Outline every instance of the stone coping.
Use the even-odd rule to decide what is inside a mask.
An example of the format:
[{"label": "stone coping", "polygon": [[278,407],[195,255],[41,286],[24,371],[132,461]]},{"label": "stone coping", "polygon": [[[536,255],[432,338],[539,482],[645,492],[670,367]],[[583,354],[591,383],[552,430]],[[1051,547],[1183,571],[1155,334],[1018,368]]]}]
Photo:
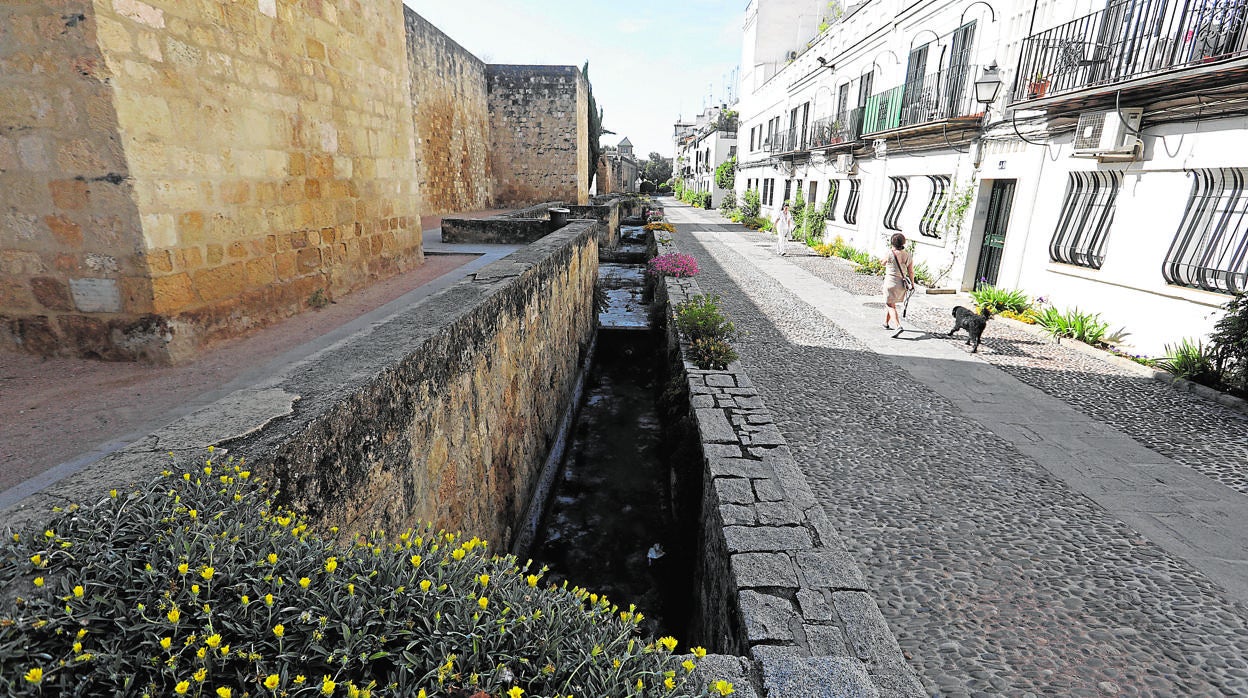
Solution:
[{"label": "stone coping", "polygon": [[[925,694],[913,669],[908,665],[860,569],[814,495],[771,414],[738,361],[721,370],[702,370],[683,358],[688,355],[688,342],[674,330],[675,306],[701,291],[695,279],[665,277],[656,294],[665,296],[670,340],[679,342],[693,420],[696,425],[703,458],[703,576],[703,636],[717,651],[738,652],[754,660],[752,694],[774,698],[801,696],[878,696],[916,698]],[[661,255],[680,251],[676,244],[655,241],[654,250]]]}]

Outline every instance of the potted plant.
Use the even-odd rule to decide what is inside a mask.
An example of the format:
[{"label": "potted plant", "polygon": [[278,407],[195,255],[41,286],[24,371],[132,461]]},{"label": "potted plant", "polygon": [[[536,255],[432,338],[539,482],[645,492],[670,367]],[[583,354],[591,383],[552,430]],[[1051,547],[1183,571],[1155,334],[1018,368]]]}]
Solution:
[{"label": "potted plant", "polygon": [[1037,99],[1044,97],[1050,84],[1049,78],[1041,72],[1037,72],[1035,76],[1030,81],[1028,87],[1028,94],[1029,98]]}]

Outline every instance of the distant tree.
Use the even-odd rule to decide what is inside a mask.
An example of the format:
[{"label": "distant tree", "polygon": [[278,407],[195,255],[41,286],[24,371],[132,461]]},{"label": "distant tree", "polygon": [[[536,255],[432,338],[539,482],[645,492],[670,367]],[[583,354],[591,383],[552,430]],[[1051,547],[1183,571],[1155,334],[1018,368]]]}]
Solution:
[{"label": "distant tree", "polygon": [[588,94],[588,106],[589,118],[588,129],[589,143],[588,164],[590,175],[589,185],[592,187],[596,176],[597,164],[602,151],[600,141],[603,131],[602,125],[603,111],[599,109],[593,96],[592,85],[589,81],[589,74],[588,61],[586,61],[582,69],[582,73],[589,85]]},{"label": "distant tree", "polygon": [[642,174],[644,178],[653,182],[665,182],[671,178],[672,172],[672,164],[670,160],[662,157],[658,152],[651,152],[642,167]]}]

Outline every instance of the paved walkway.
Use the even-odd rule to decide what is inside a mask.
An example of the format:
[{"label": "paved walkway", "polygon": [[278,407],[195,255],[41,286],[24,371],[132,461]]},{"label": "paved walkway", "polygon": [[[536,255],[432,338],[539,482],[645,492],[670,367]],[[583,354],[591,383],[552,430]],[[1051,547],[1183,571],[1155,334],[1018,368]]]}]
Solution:
[{"label": "paved walkway", "polygon": [[719,215],[667,201],[668,218],[677,225],[676,244],[699,259],[703,292],[716,293],[744,335],[739,341],[741,356],[828,515],[862,564],[892,629],[932,696],[1248,695],[1248,610],[1240,601],[1248,596],[1248,416],[1000,323],[990,323],[979,355],[970,355],[962,341],[941,337],[952,324],[948,307],[967,299],[921,296],[911,302],[910,321],[918,331],[895,340],[884,329],[879,279],[857,276],[839,261],[810,256],[775,257],[767,236],[725,223]]}]

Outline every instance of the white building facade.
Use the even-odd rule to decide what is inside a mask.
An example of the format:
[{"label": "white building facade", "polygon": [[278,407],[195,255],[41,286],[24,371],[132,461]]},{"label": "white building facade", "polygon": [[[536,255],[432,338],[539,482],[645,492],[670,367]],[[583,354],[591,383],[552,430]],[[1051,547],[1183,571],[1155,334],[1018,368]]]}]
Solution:
[{"label": "white building facade", "polygon": [[[983,283],[1024,290],[1059,307],[1100,313],[1112,328],[1125,328],[1127,346],[1155,356],[1182,337],[1203,337],[1221,315],[1219,307],[1248,284],[1248,84],[1248,0],[933,0],[869,0],[846,7],[805,0],[752,0],[744,21],[738,197],[748,188],[758,189],[768,216],[788,197],[831,206],[826,234],[883,257],[887,238],[897,231],[916,242],[916,255],[941,285],[967,290]],[[978,102],[975,82],[995,63],[1003,82],[993,103]],[[960,225],[950,225],[949,209],[966,211]]]},{"label": "white building facade", "polygon": [[727,191],[716,184],[715,171],[723,163],[737,155],[738,131],[738,114],[724,105],[705,109],[693,123],[676,123],[675,128],[676,164],[675,176],[683,178],[686,187],[712,194],[711,207],[718,207]]}]

